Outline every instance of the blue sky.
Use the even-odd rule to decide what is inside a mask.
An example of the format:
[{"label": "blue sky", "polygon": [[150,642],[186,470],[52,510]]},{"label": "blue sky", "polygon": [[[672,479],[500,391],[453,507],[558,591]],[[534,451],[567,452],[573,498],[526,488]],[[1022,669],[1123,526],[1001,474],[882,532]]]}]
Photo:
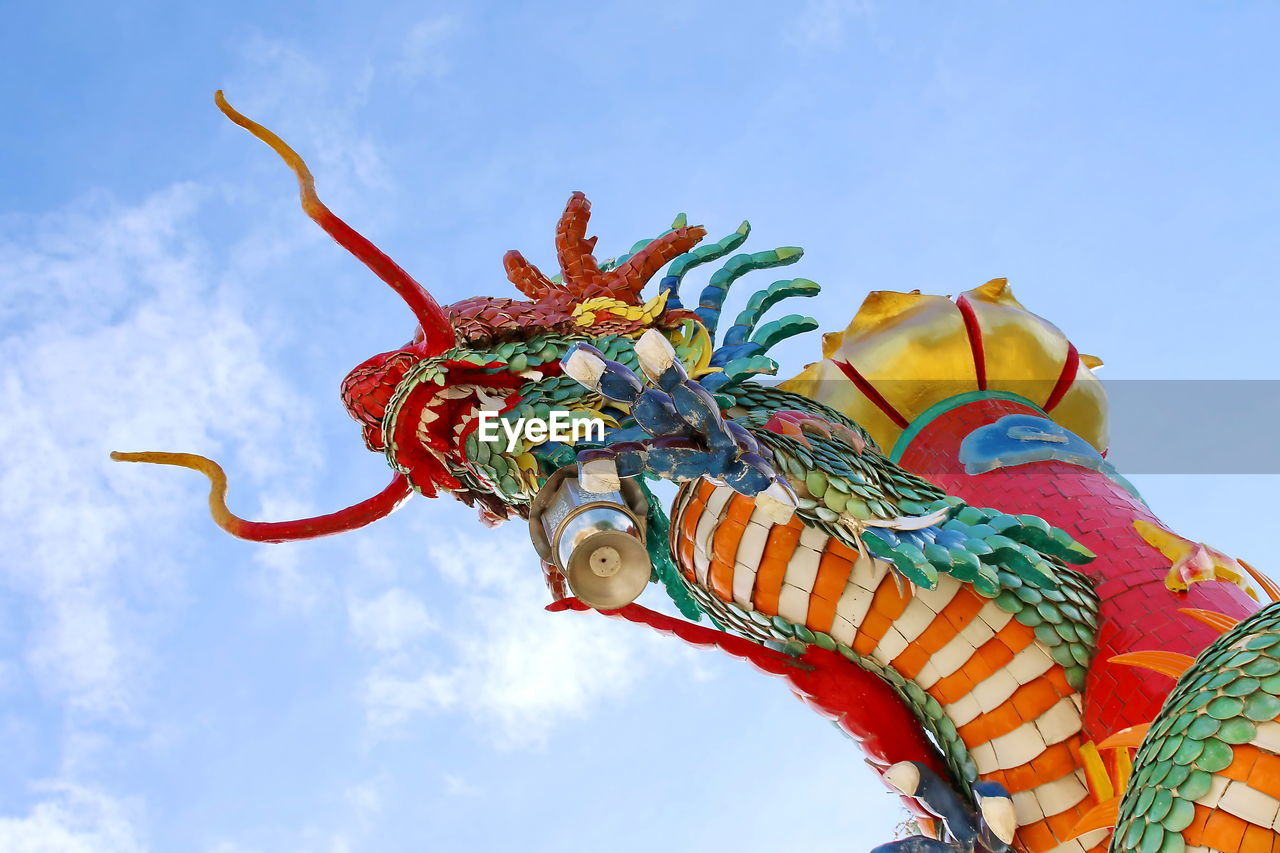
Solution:
[{"label": "blue sky", "polygon": [[[297,211],[292,178],[266,149],[216,113],[213,89],[290,140],[310,161],[325,199],[446,300],[509,292],[499,259],[511,247],[549,266],[554,222],[571,189],[589,193],[604,255],[662,229],[679,210],[721,234],[750,218],[755,249],[799,243],[809,252],[796,271],[825,285],[812,310],[826,329],[842,328],[868,289],[956,292],[1007,275],[1023,301],[1108,362],[1104,378],[1274,378],[1278,202],[1276,9],[1268,4],[764,3],[357,4],[232,2],[222,4],[52,3],[9,9],[1,35],[0,368],[5,414],[0,433],[0,849],[24,851],[151,851],[648,850],[859,850],[888,839],[900,815],[850,744],[774,682],[742,664],[587,616],[544,615],[541,579],[522,530],[485,531],[461,505],[420,500],[363,533],[292,546],[256,546],[225,538],[205,517],[203,482],[186,472],[110,465],[109,449],[169,448],[205,453],[226,464],[240,514],[271,519],[331,509],[374,493],[387,476],[335,399],[349,367],[407,337],[409,313]],[[1280,560],[1266,516],[1276,476],[1145,476],[1137,484],[1173,528],[1274,571]],[[1226,411],[1212,443],[1271,427]],[[790,370],[818,356],[816,334],[786,346]],[[1180,414],[1152,414],[1155,433]]]}]

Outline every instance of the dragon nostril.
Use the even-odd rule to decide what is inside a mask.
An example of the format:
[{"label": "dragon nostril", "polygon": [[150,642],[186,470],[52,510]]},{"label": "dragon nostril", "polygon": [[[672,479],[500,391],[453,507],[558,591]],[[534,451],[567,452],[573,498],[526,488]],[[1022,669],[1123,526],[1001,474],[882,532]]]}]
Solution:
[{"label": "dragon nostril", "polygon": [[352,370],[342,382],[340,395],[344,406],[352,418],[362,425],[366,446],[375,451],[381,451],[386,448],[382,436],[385,413],[399,383],[413,366],[422,360],[422,355],[413,348],[404,348],[374,356]]}]

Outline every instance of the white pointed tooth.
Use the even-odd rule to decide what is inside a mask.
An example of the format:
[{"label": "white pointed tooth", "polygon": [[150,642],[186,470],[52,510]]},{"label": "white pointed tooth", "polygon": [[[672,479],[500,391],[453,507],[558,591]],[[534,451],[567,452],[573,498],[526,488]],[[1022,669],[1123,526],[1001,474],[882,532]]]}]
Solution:
[{"label": "white pointed tooth", "polygon": [[542,379],[544,374],[539,370],[530,369],[517,374],[522,378],[531,379],[529,380],[536,381]]},{"label": "white pointed tooth", "polygon": [[455,385],[446,388],[438,395],[445,399],[458,399],[469,395],[475,386],[465,385]]},{"label": "white pointed tooth", "polygon": [[986,823],[997,837],[1006,844],[1012,844],[1018,826],[1015,808],[1012,799],[1005,797],[979,797],[979,808]]},{"label": "white pointed tooth", "polygon": [[478,400],[484,409],[490,411],[500,411],[505,401],[504,397],[492,394],[489,390],[477,387],[475,392]]},{"label": "white pointed tooth", "polygon": [[467,424],[469,424],[476,419],[476,415],[480,415],[480,405],[471,406],[471,410],[462,415],[458,420],[457,426],[453,428],[453,432],[460,433],[467,428]]},{"label": "white pointed tooth", "polygon": [[918,767],[910,761],[904,761],[893,765],[884,772],[883,777],[884,781],[896,790],[908,796],[915,796],[918,790],[920,781],[920,772]]},{"label": "white pointed tooth", "polygon": [[439,414],[430,407],[427,407],[422,410],[420,418],[420,423],[424,425],[433,422],[439,418]]}]

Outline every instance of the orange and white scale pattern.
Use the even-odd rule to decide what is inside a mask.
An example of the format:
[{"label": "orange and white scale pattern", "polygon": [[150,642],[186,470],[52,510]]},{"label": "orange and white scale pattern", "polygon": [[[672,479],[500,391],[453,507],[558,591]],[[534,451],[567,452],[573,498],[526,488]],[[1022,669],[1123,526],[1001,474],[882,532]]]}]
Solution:
[{"label": "orange and white scale pattern", "polygon": [[1000,781],[1012,794],[1019,823],[1016,847],[1029,853],[1102,851],[1106,835],[1101,829],[1072,840],[1071,829],[1096,803],[1086,781],[1080,750],[1084,745],[1080,694],[1069,686],[1063,670],[1037,641],[1033,630],[962,583],[944,574],[935,590],[925,590],[897,580],[887,563],[860,552],[795,518],[785,525],[774,524],[752,500],[702,479],[683,486],[674,506],[670,543],[683,577],[728,625],[767,639],[761,628],[717,602],[730,602],[750,615],[779,618],[824,634],[857,653],[897,672],[936,700],[955,726],[982,779]]},{"label": "orange and white scale pattern", "polygon": [[1235,850],[1244,853],[1273,853],[1280,850],[1280,754],[1280,720],[1258,725],[1257,734],[1250,743],[1234,746],[1232,764],[1214,776],[1211,789],[1194,801],[1194,818],[1182,834],[1186,845],[1186,853],[1228,853]]}]

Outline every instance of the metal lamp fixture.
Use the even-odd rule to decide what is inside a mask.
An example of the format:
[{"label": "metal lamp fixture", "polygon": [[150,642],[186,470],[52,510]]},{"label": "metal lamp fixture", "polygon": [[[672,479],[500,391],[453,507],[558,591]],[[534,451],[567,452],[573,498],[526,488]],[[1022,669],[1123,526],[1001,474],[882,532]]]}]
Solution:
[{"label": "metal lamp fixture", "polygon": [[530,532],[535,548],[543,559],[556,565],[566,579],[575,596],[588,605],[599,610],[617,609],[635,601],[651,578],[651,565],[645,544],[645,522],[647,501],[639,486],[630,480],[622,480],[618,491],[603,493],[587,492],[579,482],[576,466],[569,465],[555,472],[539,490],[532,504],[529,517]]}]

